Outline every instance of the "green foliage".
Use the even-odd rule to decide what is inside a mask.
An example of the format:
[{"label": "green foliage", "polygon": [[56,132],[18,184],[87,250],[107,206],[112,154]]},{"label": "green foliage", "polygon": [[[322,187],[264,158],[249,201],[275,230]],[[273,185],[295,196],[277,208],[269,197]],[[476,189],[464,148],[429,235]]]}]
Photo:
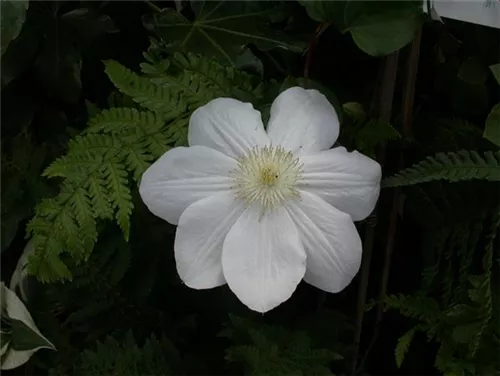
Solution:
[{"label": "green foliage", "polygon": [[488,116],[486,121],[485,128],[483,136],[494,144],[500,147],[500,103],[494,106]]},{"label": "green foliage", "polygon": [[489,67],[495,79],[500,86],[500,62],[499,64],[495,64],[490,66]]},{"label": "green foliage", "polygon": [[[91,42],[106,34],[117,32],[114,22],[107,16],[99,11],[97,7],[85,7],[73,8],[66,6],[62,6],[63,2],[43,1],[32,1],[27,12],[26,21],[18,37],[12,41],[4,54],[3,28],[2,25],[2,61],[1,84],[2,88],[21,75],[31,67],[36,74],[32,80],[32,87],[40,86],[43,91],[44,98],[49,97],[54,97],[63,102],[75,104],[80,98],[82,84],[81,80],[82,54]],[[2,1],[2,21],[4,13],[3,8],[11,3],[19,7],[26,5],[28,1],[16,1]],[[18,20],[22,21],[23,17]]]},{"label": "green foliage", "polygon": [[43,281],[52,281],[63,278],[70,279],[72,274],[60,257],[65,252],[78,261],[87,260],[98,238],[98,224],[103,220],[116,220],[127,240],[130,234],[130,216],[134,207],[132,200],[133,181],[137,182],[152,161],[159,157],[171,147],[186,144],[187,118],[192,110],[223,94],[235,97],[256,98],[249,76],[192,55],[176,54],[172,59],[172,72],[166,72],[153,79],[139,76],[115,62],[106,62],[106,71],[119,90],[150,111],[140,110],[133,108],[111,108],[100,112],[89,121],[89,127],[69,143],[67,154],[59,158],[45,170],[44,175],[50,178],[62,178],[61,191],[56,197],[42,201],[35,209],[35,216],[28,225],[28,234],[34,237],[35,252],[30,258],[28,271]]},{"label": "green foliage", "polygon": [[33,207],[40,198],[50,193],[51,190],[47,184],[39,178],[48,149],[47,145],[41,145],[35,146],[31,135],[22,133],[12,139],[8,138],[2,138],[2,150],[1,167],[2,185],[1,196],[2,200],[1,213],[1,250],[3,251],[10,245],[18,230],[19,224],[33,214]]},{"label": "green foliage", "polygon": [[334,24],[338,29],[343,30],[346,28],[344,16],[344,11],[347,5],[347,1],[336,1],[328,2],[320,0],[299,0],[299,2],[306,10],[309,16],[316,21],[321,22],[325,22]]},{"label": "green foliage", "polygon": [[367,155],[375,159],[375,156],[377,147],[384,145],[389,141],[397,140],[401,138],[399,132],[390,124],[384,121],[376,119],[368,119],[364,109],[361,104],[354,102],[343,103],[342,109],[348,116],[350,120],[342,125],[340,139],[342,143]]},{"label": "green foliage", "polygon": [[481,179],[491,181],[500,181],[500,152],[494,152],[490,151],[484,152],[482,157],[477,151],[467,151],[463,150],[456,153],[438,153],[432,157],[428,157],[423,161],[384,180],[383,185],[385,187],[407,186],[437,180],[447,180],[453,182],[462,180]]},{"label": "green foliage", "polygon": [[11,41],[15,39],[20,33],[26,17],[26,11],[29,6],[29,0],[13,1],[9,0],[1,1],[1,56],[6,51]]},{"label": "green foliage", "polygon": [[[388,308],[396,309],[403,315],[417,322],[399,339],[395,352],[397,366],[401,365],[415,332],[425,332],[429,340],[435,340],[440,346],[436,356],[435,366],[443,373],[479,375],[498,372],[497,354],[499,349],[497,320],[499,312],[498,300],[492,290],[495,285],[493,274],[494,243],[500,225],[498,211],[498,196],[495,189],[484,190],[488,186],[480,187],[472,182],[467,186],[448,185],[445,190],[442,184],[434,183],[424,191],[408,192],[410,197],[408,205],[415,207],[414,213],[426,213],[420,220],[425,229],[425,234],[421,246],[427,265],[422,275],[422,287],[417,293],[410,295],[388,296],[385,301]],[[478,266],[475,261],[479,256],[482,260],[482,265]],[[416,200],[417,192],[422,196]],[[482,247],[484,241],[486,246]]]},{"label": "green foliage", "polygon": [[292,332],[278,326],[260,325],[242,318],[231,316],[231,325],[226,328],[222,335],[228,337],[234,343],[226,350],[226,360],[231,363],[241,364],[245,370],[245,374],[258,375],[282,375],[286,374],[301,375],[332,375],[328,366],[330,362],[343,358],[330,350],[314,348],[307,333],[302,331]]},{"label": "green foliage", "polygon": [[349,32],[357,46],[370,55],[375,56],[387,55],[403,47],[413,40],[423,21],[421,3],[417,2],[392,1],[388,2],[352,1],[333,1],[327,2],[306,0],[300,2],[306,9],[310,17],[318,21],[332,23],[343,32]]},{"label": "green foliage", "polygon": [[87,349],[82,352],[70,371],[59,368],[51,369],[49,374],[53,376],[76,375],[101,376],[110,375],[129,375],[133,376],[150,375],[166,376],[171,375],[178,375],[180,370],[177,368],[180,361],[180,357],[176,350],[167,338],[163,338],[160,340],[156,339],[155,335],[151,335],[141,347],[136,342],[133,334],[130,330],[124,339],[119,339],[109,336],[103,342],[97,341],[94,349]]},{"label": "green foliage", "polygon": [[154,13],[143,18],[143,22],[146,28],[172,44],[174,48],[184,52],[200,53],[208,57],[214,57],[226,64],[236,66],[236,58],[246,44],[253,43],[263,50],[278,47],[297,52],[301,52],[305,46],[296,42],[285,34],[270,27],[270,14],[276,15],[276,7],[264,2],[204,1],[191,1],[190,5],[195,17],[192,21],[178,11],[168,8],[163,9],[160,13]]},{"label": "green foliage", "polygon": [[475,85],[481,85],[486,81],[488,73],[487,69],[478,58],[474,57],[469,57],[463,61],[458,72],[458,78],[470,84]]},{"label": "green foliage", "polygon": [[414,336],[418,329],[418,326],[412,328],[399,338],[395,349],[395,357],[398,368],[400,368],[406,354],[407,353]]}]

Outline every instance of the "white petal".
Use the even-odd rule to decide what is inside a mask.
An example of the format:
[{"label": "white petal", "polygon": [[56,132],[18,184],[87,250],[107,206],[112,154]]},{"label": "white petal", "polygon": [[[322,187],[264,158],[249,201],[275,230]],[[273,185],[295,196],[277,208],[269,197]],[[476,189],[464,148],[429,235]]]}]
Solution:
[{"label": "white petal", "polygon": [[188,135],[189,145],[203,145],[217,150],[229,156],[236,157],[242,156],[249,149],[255,146],[264,146],[269,143],[269,139],[264,129],[260,112],[254,109],[251,103],[244,103],[234,99],[226,98],[218,98],[201,107],[194,111],[190,119]]},{"label": "white petal", "polygon": [[44,336],[39,332],[29,312],[25,306],[15,293],[6,287],[2,281],[1,286],[1,293],[5,296],[1,299],[5,299],[7,310],[8,315],[13,319],[21,321],[26,325],[32,330],[42,337]]},{"label": "white petal", "polygon": [[183,147],[174,148],[167,152],[145,171],[141,179],[139,190],[142,199],[150,211],[157,216],[176,225],[181,215],[189,205],[201,199],[229,190],[233,182],[229,175],[231,170],[237,167],[236,161],[217,151],[203,146],[195,146],[187,148]]},{"label": "white petal", "polygon": [[269,311],[288,299],[292,294],[303,277],[305,272],[306,256],[293,221],[285,210],[281,208],[269,213],[262,214],[259,208],[251,207],[246,209],[229,232],[223,246],[222,262],[224,274],[229,286],[241,301],[251,309],[260,312]]},{"label": "white petal", "polygon": [[307,283],[311,284],[325,291],[334,293],[342,290],[348,285],[359,270],[362,253],[362,244],[358,233],[350,216],[336,209],[317,196],[306,192],[302,192],[300,203],[291,203],[289,207],[290,214],[294,221],[299,231],[301,239],[307,254],[307,269],[304,279]]},{"label": "white petal", "polygon": [[2,281],[0,286],[2,299],[5,303],[8,316],[13,319],[21,321],[41,338],[46,344],[26,351],[16,351],[9,349],[6,354],[3,355],[2,360],[1,369],[10,369],[15,368],[27,362],[33,353],[37,350],[45,348],[55,350],[54,345],[44,336],[40,332],[36,326],[28,310],[14,292],[7,288]]},{"label": "white petal", "polygon": [[270,118],[267,131],[274,145],[280,145],[298,155],[307,155],[322,150],[330,148],[335,142],[339,133],[339,121],[335,110],[325,96],[316,90],[306,90],[299,87],[293,87],[281,93],[275,100],[272,105]]},{"label": "white petal", "polygon": [[6,354],[2,355],[1,365],[0,369],[4,370],[8,370],[16,368],[26,363],[31,357],[34,354],[35,350],[20,351],[16,351],[9,349]]},{"label": "white petal", "polygon": [[244,210],[243,203],[234,199],[233,193],[224,193],[209,197],[190,205],[180,217],[175,240],[175,256],[178,273],[187,286],[197,289],[204,289],[216,287],[226,283],[222,270],[222,252],[224,239],[231,228]]},{"label": "white petal", "polygon": [[25,247],[18,261],[15,269],[12,275],[9,288],[15,293],[17,294],[19,289],[19,294],[24,302],[28,302],[28,295],[27,291],[29,284],[29,278],[27,269],[28,259],[34,251],[34,238],[31,238]]},{"label": "white petal", "polygon": [[343,146],[329,150],[323,151],[314,155],[306,156],[299,158],[303,164],[303,174],[299,185],[299,189],[316,194],[327,202],[343,212],[350,214],[354,221],[362,220],[372,212],[378,199],[380,190],[381,168],[377,162],[357,152],[347,152]]}]

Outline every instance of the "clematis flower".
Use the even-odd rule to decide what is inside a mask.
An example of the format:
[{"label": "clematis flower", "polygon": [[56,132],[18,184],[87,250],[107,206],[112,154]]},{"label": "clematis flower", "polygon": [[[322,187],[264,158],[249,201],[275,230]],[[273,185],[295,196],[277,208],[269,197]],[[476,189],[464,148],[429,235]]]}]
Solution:
[{"label": "clematis flower", "polygon": [[272,105],[266,133],[259,111],[250,104],[227,98],[216,99],[197,109],[191,116],[188,133],[189,146],[170,149],[144,173],[140,185],[140,195],[151,213],[177,226],[174,248],[177,270],[186,285],[195,289],[207,289],[227,284],[240,300],[252,310],[265,312],[276,307],[291,296],[301,280],[328,292],[339,292],[347,286],[359,270],[363,246],[353,221],[362,220],[371,213],[379,196],[381,169],[378,163],[356,151],[348,152],[343,146],[330,149],[339,135],[339,120],[334,108],[321,92],[294,87],[281,93]]}]

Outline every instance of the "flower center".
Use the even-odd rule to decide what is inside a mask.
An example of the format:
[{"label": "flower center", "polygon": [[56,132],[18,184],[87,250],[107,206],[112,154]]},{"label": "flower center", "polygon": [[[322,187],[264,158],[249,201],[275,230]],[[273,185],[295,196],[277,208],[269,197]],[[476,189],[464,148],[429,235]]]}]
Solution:
[{"label": "flower center", "polygon": [[280,206],[288,199],[300,196],[296,186],[302,175],[302,166],[299,162],[299,159],[290,152],[281,147],[266,146],[262,148],[256,147],[250,150],[242,157],[238,158],[238,167],[234,172],[234,191],[237,197],[243,200],[249,205],[257,202],[261,207],[263,212]]}]

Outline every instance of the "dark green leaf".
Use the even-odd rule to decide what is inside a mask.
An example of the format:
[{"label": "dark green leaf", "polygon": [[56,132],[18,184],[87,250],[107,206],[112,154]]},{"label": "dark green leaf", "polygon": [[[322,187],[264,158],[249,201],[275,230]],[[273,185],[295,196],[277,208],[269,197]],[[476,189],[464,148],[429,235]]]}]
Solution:
[{"label": "dark green leaf", "polygon": [[20,33],[26,17],[26,11],[29,6],[29,0],[1,0],[1,7],[1,55],[3,55],[12,40],[14,40]]},{"label": "dark green leaf", "polygon": [[487,118],[484,132],[483,136],[490,141],[496,145],[500,147],[500,103],[494,106],[489,114]]},{"label": "dark green leaf", "polygon": [[395,355],[397,367],[400,368],[406,354],[413,339],[414,335],[418,329],[418,325],[417,327],[412,328],[399,338],[395,349]]},{"label": "dark green leaf", "polygon": [[499,64],[495,64],[490,66],[489,67],[496,80],[499,85],[500,83],[500,62]]},{"label": "dark green leaf", "polygon": [[31,26],[27,24],[21,31],[18,37],[9,44],[9,47],[5,53],[0,59],[0,90],[6,86],[11,81],[21,74],[30,64],[37,50],[40,43],[40,28]]},{"label": "dark green leaf", "polygon": [[21,351],[32,350],[40,348],[47,348],[54,349],[54,347],[48,340],[41,336],[30,328],[23,322],[19,320],[11,318],[12,331],[11,338],[11,348],[16,351]]},{"label": "dark green leaf", "polygon": [[475,338],[477,334],[481,329],[482,322],[479,320],[476,322],[459,325],[454,328],[451,336],[454,341],[462,343],[467,343]]},{"label": "dark green leaf", "polygon": [[342,107],[345,113],[354,120],[360,122],[362,122],[366,120],[366,113],[363,107],[360,103],[354,102],[347,102],[342,105]]},{"label": "dark green leaf", "polygon": [[80,35],[86,42],[90,42],[100,36],[107,33],[115,33],[119,31],[114,22],[109,16],[102,14],[95,8],[78,8],[62,15],[61,19],[74,27]]},{"label": "dark green leaf", "polygon": [[275,10],[267,2],[201,1],[192,1],[191,5],[195,15],[195,20],[191,21],[173,9],[165,9],[161,12],[145,16],[142,21],[147,29],[154,32],[164,39],[172,43],[174,47],[186,52],[193,52],[215,57],[222,61],[235,66],[237,56],[245,45],[252,43],[263,50],[279,47],[300,53],[306,45],[296,42],[283,33],[270,27],[268,15]]},{"label": "dark green leaf", "polygon": [[311,0],[299,0],[299,3],[304,6],[309,16],[316,21],[321,22],[331,23],[341,31],[345,30],[346,26],[344,19],[344,11],[348,1],[337,1]]},{"label": "dark green leaf", "polygon": [[367,53],[373,56],[380,56],[387,55],[403,47],[412,41],[416,33],[422,22],[422,10],[415,6],[415,2],[403,2],[389,1],[385,2],[357,1],[350,1],[345,10],[345,21],[349,31],[358,47]]}]

